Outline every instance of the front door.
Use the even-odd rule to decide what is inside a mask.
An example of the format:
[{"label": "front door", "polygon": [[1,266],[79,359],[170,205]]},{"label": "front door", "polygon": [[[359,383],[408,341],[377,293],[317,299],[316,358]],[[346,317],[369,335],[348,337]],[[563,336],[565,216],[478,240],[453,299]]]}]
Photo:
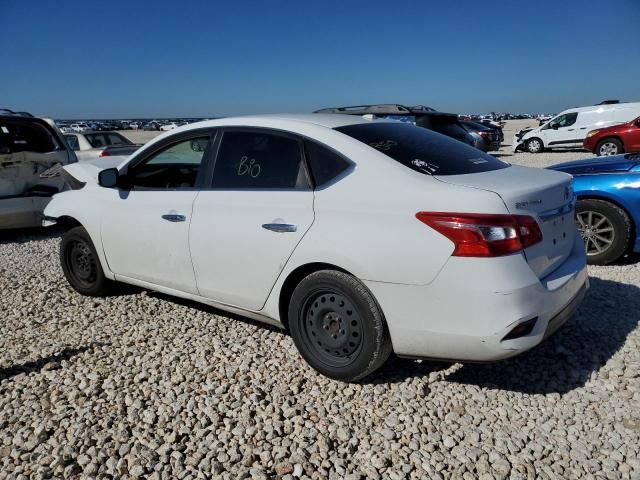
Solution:
[{"label": "front door", "polygon": [[258,129],[228,129],[223,134],[214,166],[211,188],[200,193],[194,203],[191,227],[190,243],[198,290],[201,295],[216,301],[257,311],[262,308],[273,286],[291,254],[313,222],[313,193],[303,159],[301,141],[296,137]]},{"label": "front door", "polygon": [[545,147],[554,148],[580,148],[586,132],[575,125],[579,114],[575,112],[561,115],[553,119],[544,126],[541,131],[541,136]]},{"label": "front door", "polygon": [[189,229],[194,201],[198,193],[197,182],[204,174],[201,168],[210,136],[199,133],[200,136],[179,139],[166,145],[130,167],[125,174],[126,189],[108,190],[109,197],[102,214],[102,237],[105,254],[109,267],[117,276],[143,281],[189,293],[197,293],[193,268],[189,251]]}]

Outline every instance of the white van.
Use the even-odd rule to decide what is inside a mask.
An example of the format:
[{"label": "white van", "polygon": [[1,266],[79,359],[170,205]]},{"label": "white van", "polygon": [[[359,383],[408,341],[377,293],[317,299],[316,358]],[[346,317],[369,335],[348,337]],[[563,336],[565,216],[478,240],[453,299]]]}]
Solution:
[{"label": "white van", "polygon": [[539,127],[521,130],[514,135],[512,144],[514,152],[520,150],[537,153],[550,149],[561,148],[582,148],[583,141],[590,130],[628,122],[640,116],[640,102],[624,103],[603,104],[592,106],[568,109],[555,116]]}]

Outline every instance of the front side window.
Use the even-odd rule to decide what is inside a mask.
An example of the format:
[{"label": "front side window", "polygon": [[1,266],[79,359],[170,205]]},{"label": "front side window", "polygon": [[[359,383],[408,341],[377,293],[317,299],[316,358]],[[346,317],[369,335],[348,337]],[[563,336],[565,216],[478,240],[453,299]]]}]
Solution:
[{"label": "front side window", "polygon": [[485,172],[509,167],[509,165],[468,145],[430,130],[409,124],[395,123],[364,123],[335,128],[339,131],[377,150],[403,165],[418,172],[430,175],[453,175]]},{"label": "front side window", "polygon": [[563,128],[571,126],[575,123],[577,119],[578,113],[570,113],[559,116],[549,122],[545,128]]},{"label": "front side window", "polygon": [[198,175],[209,140],[209,136],[203,136],[180,141],[156,153],[141,163],[130,168],[127,174],[127,181],[130,187],[134,189],[182,189],[195,187]]},{"label": "front side window", "polygon": [[215,163],[213,175],[213,188],[226,189],[305,189],[310,187],[302,158],[300,142],[292,138],[271,133],[253,131],[228,131],[224,133]]}]

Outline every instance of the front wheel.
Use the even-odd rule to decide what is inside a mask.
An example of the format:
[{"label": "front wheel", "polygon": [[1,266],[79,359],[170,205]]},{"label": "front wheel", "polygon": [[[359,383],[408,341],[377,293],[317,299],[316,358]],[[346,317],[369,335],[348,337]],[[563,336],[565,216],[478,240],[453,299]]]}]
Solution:
[{"label": "front wheel", "polygon": [[616,205],[607,201],[594,199],[578,200],[576,208],[576,216],[577,226],[584,241],[588,264],[606,265],[616,261],[625,254],[628,248],[631,236],[631,222],[626,212]]},{"label": "front wheel", "polygon": [[112,290],[112,282],[106,278],[102,269],[98,255],[87,231],[81,226],[67,231],[63,236],[60,247],[60,261],[65,276],[70,285],[79,293],[89,296],[104,296]]},{"label": "front wheel", "polygon": [[528,140],[527,141],[525,145],[526,150],[530,153],[539,153],[543,152],[544,148],[544,145],[542,141],[538,138],[532,138]]},{"label": "front wheel", "polygon": [[293,293],[289,305],[288,316],[291,335],[300,353],[313,368],[328,377],[350,382],[359,380],[372,373],[383,365],[391,354],[392,348],[390,337],[382,311],[372,294],[361,282],[351,275],[339,271],[323,270],[309,275],[300,282]]},{"label": "front wheel", "polygon": [[610,156],[619,154],[624,153],[623,143],[614,138],[607,138],[599,142],[596,148],[596,154],[599,156]]}]

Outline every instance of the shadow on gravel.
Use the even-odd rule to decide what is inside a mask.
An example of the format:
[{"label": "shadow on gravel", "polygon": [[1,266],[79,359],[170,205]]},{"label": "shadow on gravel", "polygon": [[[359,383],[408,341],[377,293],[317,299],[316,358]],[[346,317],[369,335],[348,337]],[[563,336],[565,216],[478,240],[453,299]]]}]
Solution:
[{"label": "shadow on gravel", "polygon": [[640,326],[640,290],[637,286],[591,277],[591,287],[585,300],[574,317],[557,333],[532,350],[512,359],[493,364],[481,365],[468,364],[446,377],[449,382],[472,384],[487,388],[509,390],[526,393],[565,393],[582,386],[588,381],[594,372],[598,372],[624,344],[629,333]]},{"label": "shadow on gravel", "polygon": [[221,310],[211,306],[201,303],[164,294],[159,292],[151,291],[147,291],[148,296],[164,300],[176,304],[195,309],[214,315],[222,316],[228,318],[239,321],[270,331],[288,335],[288,332],[275,326],[262,322],[237,314]]},{"label": "shadow on gravel", "polygon": [[92,350],[95,347],[103,344],[93,343],[87,346],[72,348],[66,348],[55,354],[30,362],[5,368],[0,370],[0,381],[6,380],[23,373],[28,374],[43,370],[55,370],[60,368],[60,362],[64,360],[68,360],[75,356],[84,352]]},{"label": "shadow on gravel", "polygon": [[0,230],[0,244],[11,243],[23,243],[31,241],[46,240],[62,236],[63,232],[64,232],[62,228],[55,226],[50,227],[39,227],[19,229]]}]

